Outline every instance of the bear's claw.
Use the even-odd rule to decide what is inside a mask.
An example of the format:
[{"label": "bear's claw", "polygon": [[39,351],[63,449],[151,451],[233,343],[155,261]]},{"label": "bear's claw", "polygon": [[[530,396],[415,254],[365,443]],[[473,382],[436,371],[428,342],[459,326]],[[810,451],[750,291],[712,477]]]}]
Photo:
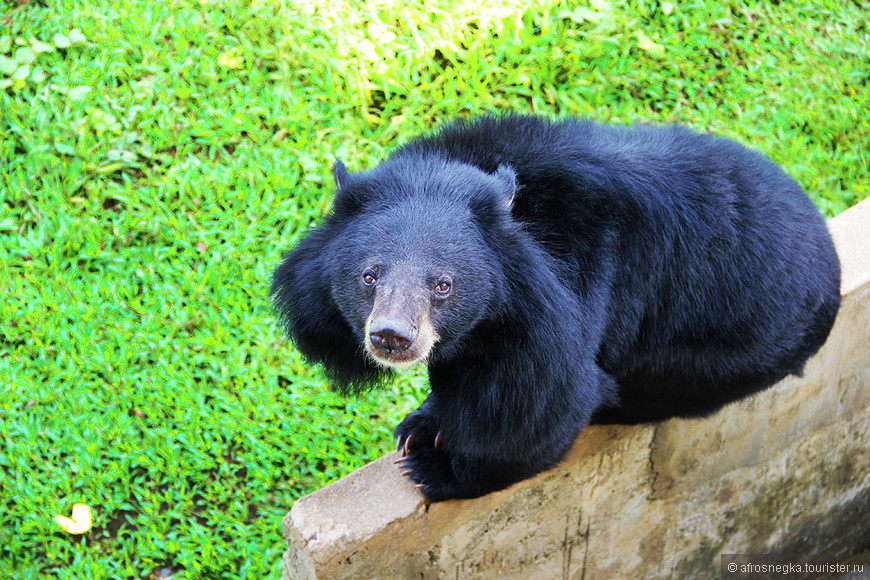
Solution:
[{"label": "bear's claw", "polygon": [[415,434],[413,433],[409,433],[406,439],[402,448],[402,455],[405,456],[409,455],[411,448],[412,441],[414,440]]},{"label": "bear's claw", "polygon": [[401,452],[402,457],[408,456],[410,452],[415,439],[415,434],[412,432],[405,435],[399,436],[397,443],[397,451]]}]

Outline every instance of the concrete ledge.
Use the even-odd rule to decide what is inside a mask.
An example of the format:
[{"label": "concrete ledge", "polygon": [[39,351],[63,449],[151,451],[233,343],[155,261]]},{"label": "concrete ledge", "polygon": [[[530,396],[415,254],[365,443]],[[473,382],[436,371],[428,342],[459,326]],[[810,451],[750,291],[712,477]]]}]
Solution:
[{"label": "concrete ledge", "polygon": [[690,578],[719,577],[721,553],[820,553],[850,555],[870,551],[870,392],[870,199],[828,222],[843,264],[842,308],[827,344],[808,364],[803,378],[791,377],[759,395],[727,407],[713,417],[700,420],[672,420],[656,425],[589,427],[579,436],[569,457],[557,468],[505,490],[476,499],[426,505],[407,479],[400,476],[393,453],[296,502],[283,524],[289,548],[284,557],[284,579],[433,578]]}]

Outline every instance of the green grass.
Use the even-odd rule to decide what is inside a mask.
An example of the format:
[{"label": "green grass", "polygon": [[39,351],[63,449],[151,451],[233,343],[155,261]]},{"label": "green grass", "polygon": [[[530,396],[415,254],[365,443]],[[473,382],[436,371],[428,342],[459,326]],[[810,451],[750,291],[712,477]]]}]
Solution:
[{"label": "green grass", "polygon": [[[404,139],[457,115],[506,110],[585,116],[612,122],[675,122],[733,137],[771,156],[803,185],[829,217],[869,195],[870,63],[866,2],[593,2],[578,10],[564,2],[479,2],[367,1],[34,1],[22,5],[5,1],[0,7],[0,176],[0,577],[145,578],[166,567],[182,578],[276,578],[280,575],[281,519],[295,500],[390,450],[393,425],[420,400],[426,381],[419,375],[405,376],[383,392],[345,400],[331,392],[319,369],[306,367],[275,326],[267,298],[270,273],[285,249],[330,207],[332,158],[341,156],[352,170],[370,167]],[[85,502],[95,511],[95,526],[83,536],[68,536],[52,519]]]}]

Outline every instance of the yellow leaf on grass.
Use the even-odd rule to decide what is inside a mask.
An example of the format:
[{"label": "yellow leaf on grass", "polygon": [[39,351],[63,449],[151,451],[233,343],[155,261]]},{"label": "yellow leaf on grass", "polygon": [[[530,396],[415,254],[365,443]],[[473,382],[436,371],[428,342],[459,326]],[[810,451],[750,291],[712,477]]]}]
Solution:
[{"label": "yellow leaf on grass", "polygon": [[217,59],[218,63],[222,68],[229,69],[239,69],[243,67],[245,62],[244,58],[239,51],[234,49],[227,52],[224,52],[219,55]]},{"label": "yellow leaf on grass", "polygon": [[88,506],[84,504],[74,504],[72,514],[72,519],[59,515],[54,518],[62,528],[68,533],[77,535],[82,534],[89,530],[92,526],[92,519],[90,510]]}]

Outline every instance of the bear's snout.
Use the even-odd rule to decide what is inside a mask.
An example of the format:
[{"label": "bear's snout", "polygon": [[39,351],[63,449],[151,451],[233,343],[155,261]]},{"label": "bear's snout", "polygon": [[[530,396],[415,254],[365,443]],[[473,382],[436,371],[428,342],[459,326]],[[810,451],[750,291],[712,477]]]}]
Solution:
[{"label": "bear's snout", "polygon": [[391,353],[405,351],[412,345],[416,337],[417,331],[402,321],[386,319],[380,319],[372,322],[369,331],[369,337],[372,344],[375,348]]}]

